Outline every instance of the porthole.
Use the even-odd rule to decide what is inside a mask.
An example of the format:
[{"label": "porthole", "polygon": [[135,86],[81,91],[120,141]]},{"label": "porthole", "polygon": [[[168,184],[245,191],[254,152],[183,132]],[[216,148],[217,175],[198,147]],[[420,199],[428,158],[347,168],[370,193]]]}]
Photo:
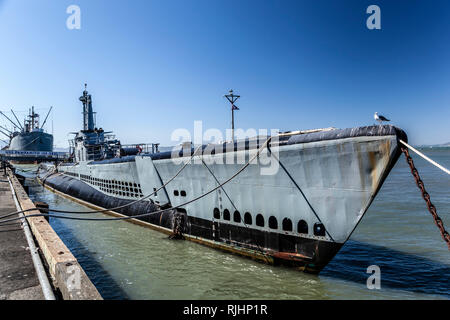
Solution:
[{"label": "porthole", "polygon": [[292,221],[290,219],[286,218],[284,218],[282,222],[282,227],[283,231],[292,231],[293,227],[292,225]]},{"label": "porthole", "polygon": [[278,224],[277,219],[273,216],[272,215],[269,219],[269,228],[274,229],[278,229]]},{"label": "porthole", "polygon": [[264,221],[264,216],[263,218],[262,214],[258,214],[256,217],[256,225],[260,227],[264,227],[265,222]]},{"label": "porthole", "polygon": [[239,223],[241,222],[241,216],[239,212],[240,211],[235,211],[234,214],[233,218],[234,222]]},{"label": "porthole", "polygon": [[174,196],[179,196],[179,191],[178,190],[174,190]]},{"label": "porthole", "polygon": [[180,192],[181,196],[186,197],[186,192],[183,190]]},{"label": "porthole", "polygon": [[244,215],[244,223],[247,225],[251,225],[252,223],[252,217],[250,213],[248,212],[247,211]]},{"label": "porthole", "polygon": [[308,225],[306,221],[302,220],[301,219],[298,223],[297,230],[298,233],[303,234],[308,234]]}]

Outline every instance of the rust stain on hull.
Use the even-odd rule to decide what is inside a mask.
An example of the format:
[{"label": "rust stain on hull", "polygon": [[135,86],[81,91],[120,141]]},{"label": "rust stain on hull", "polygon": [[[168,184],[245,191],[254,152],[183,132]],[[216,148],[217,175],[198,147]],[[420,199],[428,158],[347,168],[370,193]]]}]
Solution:
[{"label": "rust stain on hull", "polygon": [[390,160],[390,156],[391,144],[390,140],[387,140],[383,143],[379,144],[379,150],[375,152],[374,151],[368,152],[368,156],[371,168],[372,190],[375,191],[378,189],[379,184],[382,173],[378,171],[378,167],[383,170],[388,164]]},{"label": "rust stain on hull", "polygon": [[365,190],[365,176],[364,171],[363,162],[360,145],[361,144],[357,143],[355,145],[356,153],[358,160],[358,165],[360,173],[359,176],[360,176],[361,188],[363,190]]}]

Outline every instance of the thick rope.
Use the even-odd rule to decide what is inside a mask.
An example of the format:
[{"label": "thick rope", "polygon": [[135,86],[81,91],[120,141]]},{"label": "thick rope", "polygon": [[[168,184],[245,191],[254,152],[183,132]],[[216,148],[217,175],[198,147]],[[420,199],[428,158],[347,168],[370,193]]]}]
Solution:
[{"label": "thick rope", "polygon": [[446,173],[450,175],[450,170],[447,169],[441,165],[431,159],[405,142],[401,140],[399,140],[403,145],[410,149],[414,152],[420,156],[424,159],[432,164]]}]

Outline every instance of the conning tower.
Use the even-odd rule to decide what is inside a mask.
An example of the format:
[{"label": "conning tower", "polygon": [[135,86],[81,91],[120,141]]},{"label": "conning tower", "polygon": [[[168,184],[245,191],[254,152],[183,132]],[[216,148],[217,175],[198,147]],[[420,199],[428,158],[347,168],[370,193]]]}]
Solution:
[{"label": "conning tower", "polygon": [[83,161],[88,161],[105,159],[114,157],[120,148],[120,142],[110,132],[106,132],[101,128],[97,129],[95,125],[95,121],[92,103],[92,98],[87,89],[87,84],[85,84],[85,89],[82,96],[78,99],[83,103],[83,129],[77,133],[75,133],[75,138],[69,141],[72,155],[76,162]]}]

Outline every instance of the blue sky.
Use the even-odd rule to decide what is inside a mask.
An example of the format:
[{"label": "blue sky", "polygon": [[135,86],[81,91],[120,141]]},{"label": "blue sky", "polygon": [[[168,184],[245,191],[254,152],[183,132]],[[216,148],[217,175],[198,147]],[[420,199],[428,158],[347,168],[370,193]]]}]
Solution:
[{"label": "blue sky", "polygon": [[[373,124],[372,115],[376,111],[392,119],[393,124],[404,129],[413,145],[450,142],[450,90],[449,41],[450,1],[383,1],[345,0],[341,1],[195,0],[114,1],[98,0],[0,0],[0,37],[2,44],[0,54],[0,110],[14,109],[25,112],[32,104],[42,109],[54,106],[53,116],[55,143],[59,148],[67,146],[68,132],[80,130],[82,121],[80,97],[85,81],[93,98],[98,126],[115,132],[123,143],[160,142],[164,145],[171,145],[170,135],[177,127],[192,130],[194,120],[203,120],[203,127],[224,130],[230,126],[230,110],[223,96],[231,87],[242,96],[236,116],[236,126],[242,128],[273,128],[291,130],[333,126],[343,128]],[[365,9],[373,3],[381,7],[381,30],[367,30]],[[81,7],[81,30],[66,29],[67,8],[71,3]],[[47,127],[51,132],[51,121]]]}]

